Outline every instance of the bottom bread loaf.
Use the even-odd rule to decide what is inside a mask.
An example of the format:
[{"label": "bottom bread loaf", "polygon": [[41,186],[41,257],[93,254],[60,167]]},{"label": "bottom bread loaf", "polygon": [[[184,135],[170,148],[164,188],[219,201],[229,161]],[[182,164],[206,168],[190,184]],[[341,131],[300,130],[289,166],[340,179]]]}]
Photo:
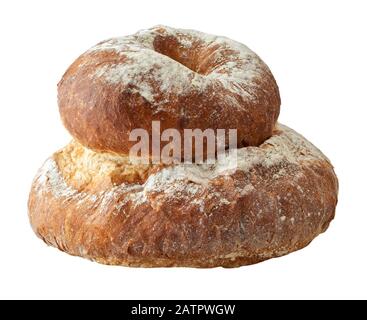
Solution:
[{"label": "bottom bread loaf", "polygon": [[140,267],[169,267],[173,266],[196,267],[234,267],[256,263],[267,259],[284,255],[304,247],[327,228],[334,216],[337,200],[338,182],[330,162],[317,148],[296,132],[282,125],[278,125],[272,137],[259,146],[238,149],[237,159],[211,165],[182,164],[170,166],[156,165],[131,165],[126,157],[110,153],[95,152],[74,141],[48,159],[35,177],[29,199],[29,218],[35,233],[48,244],[70,254],[87,258],[101,263]]}]

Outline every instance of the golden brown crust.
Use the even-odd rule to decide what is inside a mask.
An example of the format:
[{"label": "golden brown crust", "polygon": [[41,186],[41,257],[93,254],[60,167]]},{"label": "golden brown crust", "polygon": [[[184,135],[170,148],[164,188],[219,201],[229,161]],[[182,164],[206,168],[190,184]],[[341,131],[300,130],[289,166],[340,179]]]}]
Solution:
[{"label": "golden brown crust", "polygon": [[74,137],[84,145],[95,150],[106,151],[128,154],[134,142],[129,141],[129,134],[133,129],[141,128],[151,132],[151,124],[153,120],[160,120],[162,130],[175,128],[181,131],[185,129],[236,129],[240,146],[257,146],[270,136],[279,114],[280,98],[277,85],[269,69],[258,56],[245,46],[229,39],[188,30],[175,29],[161,26],[141,31],[134,35],[105,41],[92,48],[78,58],[67,70],[58,86],[58,95],[60,114],[65,126]]},{"label": "golden brown crust", "polygon": [[[102,263],[132,266],[154,267],[173,266],[206,267],[234,267],[258,262],[286,254],[304,247],[315,237],[326,229],[333,218],[337,201],[338,182],[332,167],[327,158],[304,138],[285,126],[279,126],[272,137],[259,147],[249,147],[238,150],[238,162],[233,166],[229,160],[224,166],[176,165],[172,167],[131,168],[123,170],[124,160],[115,155],[95,153],[76,144],[70,145],[50,158],[41,169],[34,181],[29,200],[29,215],[32,226],[37,235],[47,243],[73,255],[85,257]],[[135,177],[136,172],[149,172],[144,176]],[[120,179],[112,179],[117,174]]]}]

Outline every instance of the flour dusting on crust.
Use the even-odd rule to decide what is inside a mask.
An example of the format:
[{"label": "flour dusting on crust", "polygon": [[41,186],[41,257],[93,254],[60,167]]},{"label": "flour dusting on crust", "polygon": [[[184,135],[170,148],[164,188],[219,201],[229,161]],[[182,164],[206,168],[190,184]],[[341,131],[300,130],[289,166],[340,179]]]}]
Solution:
[{"label": "flour dusting on crust", "polygon": [[[154,98],[165,92],[174,92],[179,95],[185,94],[191,90],[205,91],[206,87],[216,82],[230,92],[255,99],[256,95],[254,91],[257,87],[255,79],[262,76],[267,68],[257,55],[246,46],[228,38],[207,34],[193,30],[175,29],[164,26],[158,26],[151,29],[139,31],[134,35],[106,40],[88,50],[86,54],[107,51],[113,51],[126,58],[119,64],[109,64],[98,67],[93,76],[103,79],[112,84],[132,85],[147,101],[154,103],[158,101]],[[184,65],[155,50],[154,41],[158,36],[173,37],[177,40],[180,47],[190,50],[196,43],[201,43],[200,51],[210,51],[210,57],[204,56],[203,59],[210,58],[211,62],[215,67],[210,73],[203,75],[190,69]],[[200,64],[196,67],[200,68]]]},{"label": "flour dusting on crust", "polygon": [[[259,147],[249,147],[240,149],[228,156],[226,161],[208,165],[204,164],[181,164],[170,167],[164,168],[149,176],[143,184],[133,183],[121,183],[97,194],[93,194],[86,191],[77,190],[71,187],[62,175],[56,162],[53,158],[48,159],[40,170],[36,178],[36,189],[40,192],[51,191],[54,197],[66,199],[78,199],[82,202],[97,202],[102,211],[112,203],[117,203],[116,208],[121,209],[128,203],[137,206],[150,203],[150,196],[169,198],[180,198],[194,199],[198,194],[205,195],[210,198],[214,195],[210,193],[211,184],[219,178],[229,176],[238,171],[248,172],[257,166],[269,168],[282,164],[299,166],[308,162],[321,161],[329,161],[322,153],[308,141],[294,131],[282,125],[278,125],[278,132]],[[239,196],[256,191],[250,183],[237,190]],[[192,204],[198,206],[202,212],[205,199],[195,199]],[[220,205],[228,205],[228,201],[222,195],[218,195]],[[274,176],[281,175],[284,170],[280,167]],[[120,165],[125,160],[120,161],[114,156],[115,161]],[[97,169],[101,167],[100,163],[96,165]],[[97,159],[92,157],[96,161],[105,161]],[[90,170],[93,170],[93,165],[90,165]],[[83,175],[74,175],[79,178]]]}]

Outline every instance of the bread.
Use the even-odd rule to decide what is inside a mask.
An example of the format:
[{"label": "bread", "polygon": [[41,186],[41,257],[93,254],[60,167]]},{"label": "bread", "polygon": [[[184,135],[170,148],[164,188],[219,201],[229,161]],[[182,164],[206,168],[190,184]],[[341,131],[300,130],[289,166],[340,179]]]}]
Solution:
[{"label": "bread", "polygon": [[73,136],[86,146],[95,150],[128,154],[135,142],[129,141],[129,132],[137,127],[151,132],[152,121],[159,119],[162,131],[169,128],[184,129],[237,129],[237,136],[240,146],[258,145],[270,137],[279,114],[280,99],[277,85],[269,69],[258,56],[245,46],[227,38],[208,35],[195,31],[179,30],[161,26],[141,31],[134,35],[105,41],[90,49],[78,58],[67,70],[58,86],[58,98],[61,117],[65,126]]},{"label": "bread", "polygon": [[[226,166],[179,165],[162,168],[129,168],[126,157],[108,153],[96,153],[74,142],[48,159],[37,175],[32,188],[29,204],[31,223],[36,233],[47,243],[71,254],[85,257],[102,263],[144,267],[175,266],[206,267],[222,266],[231,267],[258,262],[269,258],[283,255],[306,246],[313,238],[326,229],[333,218],[336,203],[337,181],[331,165],[324,155],[305,139],[287,127],[279,125],[273,136],[260,146],[238,149],[238,164],[234,168],[230,162]],[[116,174],[121,179],[116,185]]]},{"label": "bread", "polygon": [[[48,244],[68,253],[106,264],[142,267],[234,267],[256,263],[267,259],[284,255],[304,247],[327,228],[334,215],[337,202],[338,182],[329,160],[315,147],[303,137],[288,127],[276,123],[280,101],[275,81],[267,67],[249,49],[228,39],[205,35],[198,32],[157,27],[125,38],[103,42],[80,57],[68,70],[59,85],[59,101],[61,117],[74,138],[70,144],[50,157],[39,170],[32,185],[28,205],[30,222],[35,233]],[[226,162],[217,161],[213,164],[182,163],[176,164],[152,163],[140,164],[132,163],[128,155],[128,133],[136,126],[150,130],[149,123],[153,119],[162,119],[165,124],[179,130],[196,125],[203,129],[219,126],[238,129],[242,146],[227,151]],[[167,50],[177,61],[169,60],[175,78],[187,73],[198,78],[179,62],[193,69],[208,70],[220,65],[210,61],[221,48],[214,44],[216,40],[222,44],[226,41],[240,58],[245,54],[250,62],[233,67],[237,64],[223,61],[236,70],[223,70],[223,79],[218,80],[224,87],[207,87],[204,96],[215,95],[216,106],[213,110],[204,97],[191,99],[194,85],[187,87],[186,105],[181,103],[175,82],[157,89],[155,82],[150,83],[153,94],[146,99],[146,78],[139,77],[152,61],[131,60],[135,72],[130,82],[127,77],[125,52],[135,50],[139,57],[155,53],[145,51],[144,47],[153,44],[155,49]],[[238,96],[233,100],[227,84],[239,80]],[[109,72],[113,72],[121,80],[114,84],[105,81]],[[204,50],[203,40],[212,51],[212,56]],[[248,77],[247,65],[254,74]],[[238,76],[234,79],[230,78],[233,71]],[[233,59],[234,55],[228,54],[228,59]],[[168,105],[160,104],[167,99]]]}]

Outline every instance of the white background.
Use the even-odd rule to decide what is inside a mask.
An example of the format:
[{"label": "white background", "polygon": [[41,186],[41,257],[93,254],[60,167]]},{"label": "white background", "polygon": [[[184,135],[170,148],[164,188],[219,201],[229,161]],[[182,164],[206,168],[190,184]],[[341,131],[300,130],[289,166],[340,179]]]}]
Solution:
[{"label": "white background", "polygon": [[[367,8],[364,1],[213,1],[169,1],[165,0],[157,1],[35,1],[0,1],[0,111],[1,115],[0,202],[0,298],[119,298],[124,299],[173,298],[239,299],[276,298],[367,298],[367,224],[366,188],[367,42]],[[56,85],[65,70],[76,57],[91,46],[106,38],[128,34],[158,24],[195,29],[232,38],[244,43],[258,53],[271,68],[279,85],[282,99],[281,121],[304,135],[323,151],[333,162],[340,181],[340,195],[336,218],[328,230],[304,250],[256,265],[234,269],[138,269],[106,266],[69,256],[45,245],[33,234],[27,219],[27,198],[32,179],[37,169],[51,153],[68,143],[70,136],[62,126],[58,113]]]}]

